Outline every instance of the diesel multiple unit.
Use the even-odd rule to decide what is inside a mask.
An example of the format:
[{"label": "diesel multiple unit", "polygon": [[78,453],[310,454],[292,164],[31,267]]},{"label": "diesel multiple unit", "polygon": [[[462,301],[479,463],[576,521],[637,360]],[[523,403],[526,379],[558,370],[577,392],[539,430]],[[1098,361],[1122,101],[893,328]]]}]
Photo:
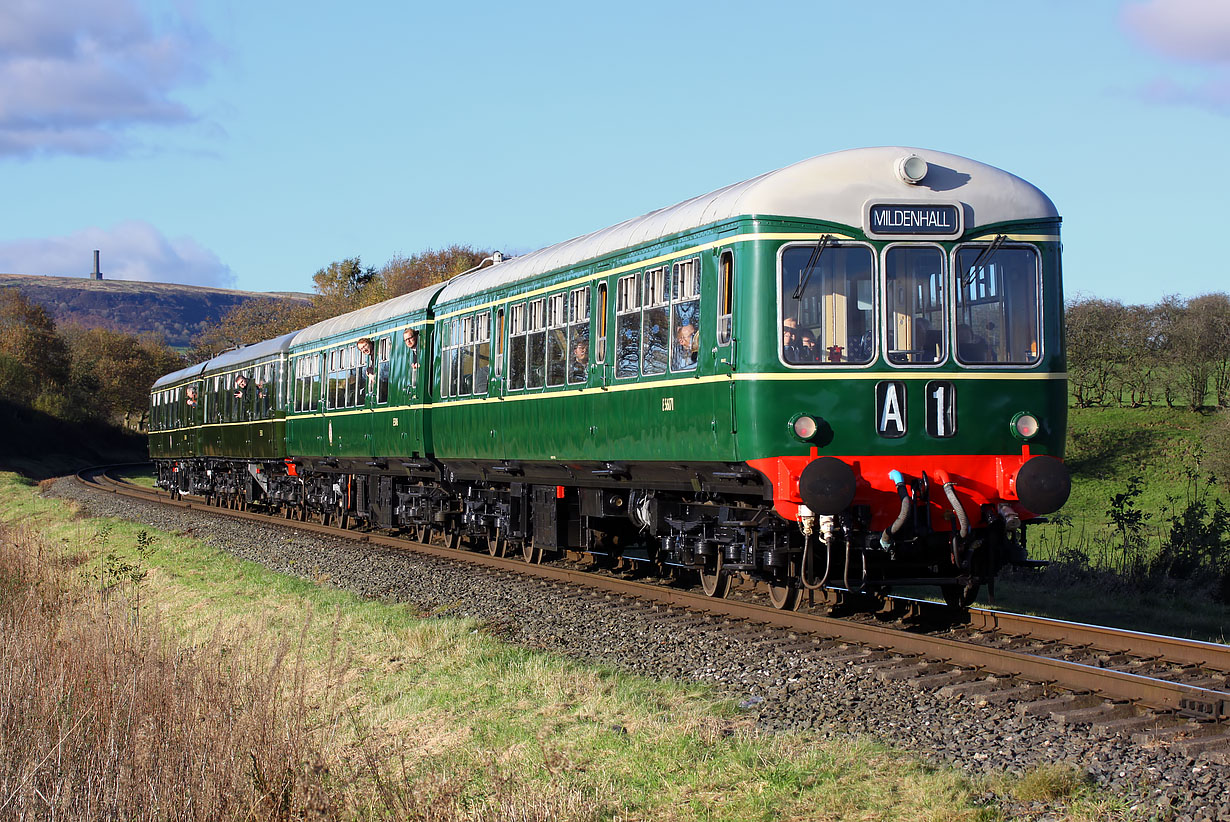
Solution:
[{"label": "diesel multiple unit", "polygon": [[938,585],[953,603],[965,603],[1008,562],[1025,562],[1024,525],[1064,504],[1070,484],[1062,460],[1066,421],[1059,216],[1043,192],[1011,174],[964,158],[927,150],[887,147],[826,154],[526,255],[492,260],[451,280],[214,358],[158,379],[152,390],[150,449],[162,487],[235,505],[263,505],[292,517],[329,519],[539,558],[575,549],[607,562],[698,578],[710,595],[723,596],[735,575],[766,581],[775,606],[791,608],[801,590],[832,587],[875,593],[901,585]]}]

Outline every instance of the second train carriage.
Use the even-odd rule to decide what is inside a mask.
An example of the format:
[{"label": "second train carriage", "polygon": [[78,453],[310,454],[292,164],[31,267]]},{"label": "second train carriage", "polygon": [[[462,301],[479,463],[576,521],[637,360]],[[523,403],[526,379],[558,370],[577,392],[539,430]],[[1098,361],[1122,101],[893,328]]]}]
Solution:
[{"label": "second train carriage", "polygon": [[[249,470],[244,495],[296,510],[484,540],[494,552],[512,547],[530,559],[565,548],[698,571],[710,593],[723,594],[732,573],[767,579],[777,606],[789,607],[800,588],[822,585],[869,590],[920,582],[940,585],[953,601],[966,600],[1006,562],[1025,560],[1021,524],[1059,507],[1067,496],[1067,474],[1061,465],[1066,419],[1058,213],[1038,189],[1006,172],[950,154],[880,147],[820,156],[565,243],[469,272],[446,283],[315,325],[294,336],[285,350],[285,454],[278,460],[235,446],[229,455],[260,462],[265,484]],[[155,457],[173,457],[159,439]]]}]

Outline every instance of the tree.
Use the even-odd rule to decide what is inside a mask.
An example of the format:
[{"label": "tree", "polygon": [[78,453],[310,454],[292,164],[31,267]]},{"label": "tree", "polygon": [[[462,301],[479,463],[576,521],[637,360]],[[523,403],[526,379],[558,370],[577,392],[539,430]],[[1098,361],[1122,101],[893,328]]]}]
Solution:
[{"label": "tree", "polygon": [[1065,315],[1067,360],[1070,385],[1077,405],[1083,407],[1106,404],[1111,398],[1118,368],[1123,360],[1121,342],[1129,325],[1127,312],[1120,302],[1095,299],[1068,302]]},{"label": "tree", "polygon": [[336,316],[379,301],[380,297],[378,288],[369,293],[369,287],[376,278],[376,269],[372,267],[363,268],[360,257],[355,257],[332,263],[316,272],[313,278],[316,295],[313,301],[317,313],[323,317]]},{"label": "tree", "polygon": [[90,416],[122,422],[125,427],[140,429],[145,426],[151,385],[162,375],[186,366],[186,360],[159,339],[140,337],[100,328],[69,327],[65,333],[71,350],[74,394],[84,394],[82,406],[91,410]]},{"label": "tree", "polygon": [[301,329],[329,315],[321,314],[315,304],[297,300],[266,298],[245,301],[231,309],[215,323],[207,327],[195,340],[189,359],[195,362],[207,360],[223,352],[241,345],[248,345]]},{"label": "tree", "polygon": [[1199,329],[1198,343],[1200,356],[1207,358],[1208,371],[1212,380],[1212,390],[1219,406],[1230,406],[1230,298],[1224,293],[1212,293],[1191,299],[1186,306],[1192,320]]},{"label": "tree", "polygon": [[456,275],[479,266],[496,252],[457,244],[437,250],[430,249],[408,257],[399,255],[391,259],[380,271],[378,277],[381,286],[383,299],[390,299],[448,279]]},{"label": "tree", "polygon": [[0,354],[5,364],[0,370],[0,388],[7,399],[23,405],[45,406],[45,410],[53,411],[61,405],[58,399],[69,377],[70,365],[68,350],[63,340],[58,334],[53,320],[45,309],[31,302],[15,289],[5,289],[0,294]]},{"label": "tree", "polygon": [[1230,350],[1227,336],[1230,331],[1230,303],[1224,294],[1209,294],[1183,302],[1171,296],[1163,300],[1163,306],[1170,316],[1170,345],[1171,361],[1178,375],[1190,410],[1197,411],[1204,407],[1210,390],[1210,382],[1221,370],[1230,369]]}]

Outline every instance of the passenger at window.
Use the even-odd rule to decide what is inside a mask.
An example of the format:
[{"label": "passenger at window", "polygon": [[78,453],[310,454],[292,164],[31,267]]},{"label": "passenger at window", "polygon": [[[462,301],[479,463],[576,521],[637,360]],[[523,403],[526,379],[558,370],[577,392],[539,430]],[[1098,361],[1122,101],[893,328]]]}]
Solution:
[{"label": "passenger at window", "polygon": [[408,328],[403,331],[403,340],[409,354],[410,364],[413,371],[416,375],[420,363],[419,334],[418,329]]},{"label": "passenger at window", "polygon": [[235,384],[235,390],[232,397],[239,399],[245,399],[248,393],[248,379],[245,375],[241,374],[236,377]]},{"label": "passenger at window", "polygon": [[581,382],[585,380],[589,359],[589,350],[588,341],[582,339],[578,339],[573,348],[573,357],[571,361],[568,382]]},{"label": "passenger at window", "polygon": [[363,369],[366,376],[367,387],[370,389],[374,384],[376,376],[376,370],[373,357],[374,343],[370,338],[365,337],[358,340],[356,344],[359,352],[359,364]]},{"label": "passenger at window", "polygon": [[698,329],[691,322],[678,326],[673,351],[672,370],[687,370],[695,367],[697,362],[699,340]]},{"label": "passenger at window", "polygon": [[186,405],[190,407],[196,406],[198,393],[195,386],[189,386],[185,389]]}]

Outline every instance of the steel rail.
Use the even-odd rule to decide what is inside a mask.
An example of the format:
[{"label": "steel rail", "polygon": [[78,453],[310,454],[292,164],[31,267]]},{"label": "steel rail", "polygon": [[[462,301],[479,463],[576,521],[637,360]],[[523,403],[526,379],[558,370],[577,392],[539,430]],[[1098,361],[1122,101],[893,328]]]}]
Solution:
[{"label": "steel rail", "polygon": [[[78,480],[111,492],[252,521],[261,521],[455,561],[463,560],[485,568],[602,590],[641,600],[653,601],[736,620],[745,620],[973,669],[987,675],[1007,676],[1166,711],[1182,711],[1210,719],[1230,718],[1230,691],[1211,689],[1050,657],[808,613],[780,610],[736,599],[720,599],[664,586],[605,576],[566,567],[531,564],[519,559],[442,547],[370,532],[366,533],[181,500],[173,502],[165,492],[141,488],[113,479],[102,471],[103,481],[85,479],[81,473]],[[1056,640],[1148,657],[1160,657],[1186,665],[1226,664],[1218,670],[1230,670],[1230,647],[1209,643],[975,608],[970,613],[971,623],[983,629],[1048,640]]]}]

